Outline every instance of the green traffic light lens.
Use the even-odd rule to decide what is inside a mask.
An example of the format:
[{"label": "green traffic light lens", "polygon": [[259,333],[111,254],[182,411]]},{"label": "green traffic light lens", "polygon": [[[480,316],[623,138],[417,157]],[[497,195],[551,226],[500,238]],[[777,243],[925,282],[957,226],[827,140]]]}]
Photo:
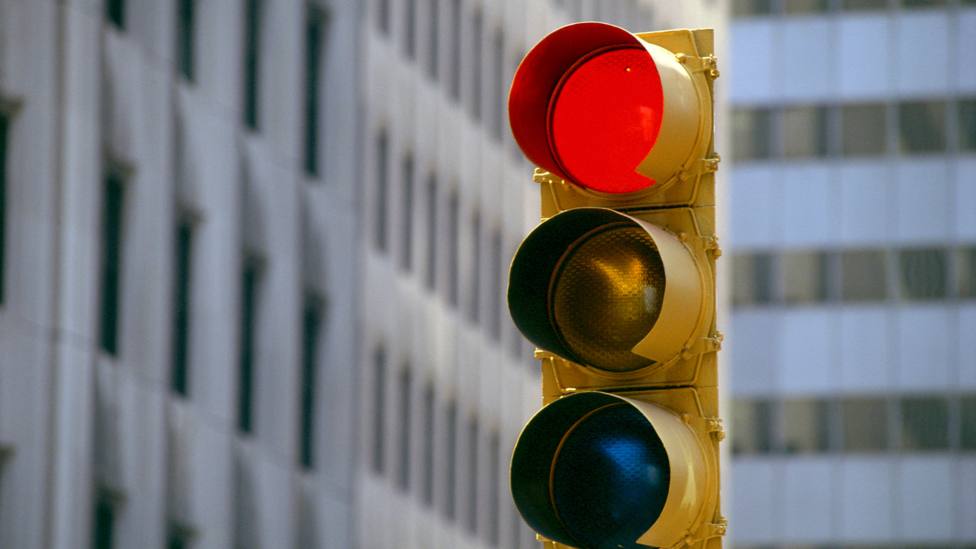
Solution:
[{"label": "green traffic light lens", "polygon": [[665,284],[664,266],[653,240],[647,232],[634,225],[619,224],[603,228],[580,239],[561,260],[552,283],[550,301],[554,324],[566,347],[583,362],[599,369],[616,372],[632,371],[650,365],[653,361],[630,352],[632,348],[648,334],[659,316],[663,300]]}]

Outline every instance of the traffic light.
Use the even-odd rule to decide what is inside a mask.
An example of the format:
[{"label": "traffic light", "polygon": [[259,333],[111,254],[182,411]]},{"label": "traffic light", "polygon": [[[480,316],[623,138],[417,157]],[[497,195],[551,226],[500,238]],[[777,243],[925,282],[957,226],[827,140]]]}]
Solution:
[{"label": "traffic light", "polygon": [[711,29],[679,30],[634,34],[610,24],[587,22],[564,26],[545,37],[524,57],[514,77],[508,102],[512,133],[525,155],[537,166],[533,179],[541,186],[541,222],[522,242],[511,265],[508,301],[513,320],[526,338],[536,345],[542,368],[543,408],[526,424],[516,443],[511,464],[511,490],[519,511],[547,548],[719,547],[727,525],[719,510],[719,442],[725,436],[718,413],[717,354],[723,340],[715,325],[715,260],[720,254],[715,228],[714,174],[719,160],[714,151],[712,81],[718,76]]}]

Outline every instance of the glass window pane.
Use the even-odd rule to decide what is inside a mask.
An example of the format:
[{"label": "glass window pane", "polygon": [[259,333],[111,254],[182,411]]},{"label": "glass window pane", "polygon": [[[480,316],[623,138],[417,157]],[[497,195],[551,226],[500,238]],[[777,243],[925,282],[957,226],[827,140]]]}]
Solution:
[{"label": "glass window pane", "polygon": [[791,400],[784,401],[782,407],[783,429],[783,448],[786,453],[793,453],[823,452],[829,449],[829,412],[827,402],[823,400],[809,399]]},{"label": "glass window pane", "polygon": [[913,8],[936,7],[944,6],[947,2],[944,0],[901,0],[901,5],[906,8]]},{"label": "glass window pane", "polygon": [[947,280],[948,270],[946,249],[919,249],[901,250],[898,255],[899,261],[901,298],[906,299],[936,299],[945,298],[947,294]]},{"label": "glass window pane", "polygon": [[949,444],[948,431],[948,403],[945,397],[903,397],[901,401],[901,444],[903,449],[914,450],[947,449]]},{"label": "glass window pane", "polygon": [[[972,151],[976,150],[976,99],[961,100],[958,104],[958,114],[957,118],[958,122],[959,137],[959,149],[965,151]],[[976,0],[972,0],[972,3],[976,4]]]},{"label": "glass window pane", "polygon": [[768,109],[738,109],[733,112],[732,148],[733,161],[770,158],[771,152],[772,112]]},{"label": "glass window pane", "polygon": [[885,450],[889,448],[887,429],[888,421],[888,410],[887,403],[884,398],[874,397],[844,399],[840,403],[840,410],[843,429],[843,450],[855,452],[879,451]]},{"label": "glass window pane", "polygon": [[771,0],[732,0],[731,12],[732,16],[766,15],[771,13]]},{"label": "glass window pane", "polygon": [[819,13],[827,11],[828,6],[827,0],[783,0],[784,13],[790,14]]},{"label": "glass window pane", "polygon": [[744,305],[770,303],[773,298],[772,258],[770,254],[761,253],[733,255],[733,293],[732,297],[734,305]]},{"label": "glass window pane", "polygon": [[785,157],[821,157],[827,155],[827,108],[820,106],[789,107],[782,112],[782,124],[784,153]]},{"label": "glass window pane", "polygon": [[887,296],[886,287],[885,254],[880,250],[849,250],[841,253],[841,268],[842,280],[841,285],[842,299],[846,301],[859,301],[882,300]]},{"label": "glass window pane", "polygon": [[771,402],[764,400],[734,400],[732,406],[732,430],[731,435],[733,454],[746,454],[767,453],[771,452]]},{"label": "glass window pane", "polygon": [[842,152],[846,156],[882,155],[886,150],[886,113],[884,104],[856,104],[841,106],[842,148]]},{"label": "glass window pane", "polygon": [[898,108],[899,124],[899,149],[906,153],[923,153],[944,151],[946,147],[945,101],[914,101],[900,104]]},{"label": "glass window pane", "polygon": [[842,9],[847,10],[878,10],[885,9],[888,4],[888,0],[842,0]]},{"label": "glass window pane", "polygon": [[976,297],[976,247],[970,247],[961,249],[957,251],[957,270],[958,292],[959,297],[966,298],[971,298]]},{"label": "glass window pane", "polygon": [[960,398],[961,426],[961,431],[960,444],[963,449],[970,450],[976,450],[976,395],[968,395]]},{"label": "glass window pane", "polygon": [[791,252],[783,254],[780,258],[784,299],[788,303],[798,303],[821,302],[826,301],[828,297],[827,286],[828,277],[827,256],[825,252]]}]

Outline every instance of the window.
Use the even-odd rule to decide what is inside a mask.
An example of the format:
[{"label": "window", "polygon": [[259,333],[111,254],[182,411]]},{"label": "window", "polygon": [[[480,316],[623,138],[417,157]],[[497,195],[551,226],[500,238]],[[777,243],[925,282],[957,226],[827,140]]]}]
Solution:
[{"label": "window", "polygon": [[476,10],[472,16],[472,26],[469,45],[471,73],[470,104],[470,114],[475,121],[482,121],[482,103],[481,99],[482,85],[482,80],[483,36],[484,32],[483,23],[483,16],[481,10]]},{"label": "window", "polygon": [[500,341],[501,335],[502,309],[503,305],[504,265],[502,257],[502,235],[500,229],[494,229],[491,240],[491,257],[488,272],[491,281],[490,286],[489,306],[490,316],[488,320],[488,328],[489,334],[494,341]]},{"label": "window", "polygon": [[410,483],[410,471],[411,437],[412,387],[413,383],[411,370],[409,364],[405,364],[399,373],[398,386],[399,390],[398,401],[399,406],[398,415],[398,428],[397,432],[398,440],[399,460],[397,470],[397,487],[403,492],[408,492]]},{"label": "window", "polygon": [[782,274],[783,298],[786,303],[805,303],[822,302],[828,300],[828,280],[829,276],[827,254],[823,252],[805,251],[807,252],[786,252],[780,258],[780,262]]},{"label": "window", "polygon": [[880,250],[846,250],[841,253],[841,298],[846,301],[861,301],[884,300],[887,295],[887,287],[885,263],[885,253]]},{"label": "window", "polygon": [[470,266],[470,286],[468,290],[469,299],[468,306],[468,318],[472,323],[477,323],[480,318],[481,298],[480,300],[481,264],[481,221],[480,214],[476,212],[472,215],[471,221],[470,236],[471,263]]},{"label": "window", "polygon": [[898,106],[899,126],[899,150],[904,153],[931,153],[944,151],[946,147],[946,105],[944,101],[912,101],[903,103]]},{"label": "window", "polygon": [[782,113],[783,149],[784,156],[791,158],[814,157],[823,157],[827,155],[828,139],[827,127],[828,109],[822,106],[803,106],[784,109]]},{"label": "window", "polygon": [[319,143],[320,129],[320,86],[326,17],[322,11],[314,8],[308,8],[306,15],[305,72],[305,104],[304,171],[312,176],[320,174],[319,161],[319,152],[321,148]]},{"label": "window", "polygon": [[842,151],[845,156],[872,156],[881,155],[886,152],[886,109],[884,104],[853,104],[842,106],[840,111],[842,135]]},{"label": "window", "polygon": [[300,389],[300,415],[301,427],[299,449],[300,465],[307,469],[312,469],[315,464],[315,436],[316,400],[320,350],[320,343],[323,331],[324,299],[309,293],[305,298],[303,317],[302,358],[302,373]]},{"label": "window", "polygon": [[904,8],[916,8],[937,7],[944,6],[947,2],[944,0],[901,0],[901,3]]},{"label": "window", "polygon": [[934,248],[916,249],[902,250],[898,252],[899,264],[901,298],[910,300],[933,299],[939,299],[947,297],[948,276],[947,253],[945,249]]},{"label": "window", "polygon": [[783,450],[788,453],[800,453],[823,452],[829,450],[829,411],[828,404],[825,400],[805,399],[799,400],[787,400],[782,403],[783,430]]},{"label": "window", "polygon": [[755,109],[737,109],[733,111],[732,122],[732,152],[733,160],[738,161],[770,158],[772,153],[772,113],[770,109],[757,108]]},{"label": "window", "polygon": [[492,70],[489,85],[491,90],[489,115],[491,135],[498,141],[502,142],[505,113],[506,92],[509,82],[503,73],[505,56],[504,47],[504,35],[502,30],[499,28],[494,30],[492,53]]},{"label": "window", "polygon": [[5,282],[6,250],[5,239],[6,241],[6,194],[7,184],[6,170],[9,120],[6,114],[0,111],[0,305],[2,305],[5,299]]},{"label": "window", "polygon": [[241,289],[240,336],[238,394],[238,430],[244,433],[253,433],[253,420],[255,373],[255,353],[257,330],[257,316],[259,308],[260,288],[262,274],[259,260],[253,257],[247,257],[242,268]]},{"label": "window", "polygon": [[414,181],[414,162],[412,154],[406,154],[402,161],[403,195],[402,202],[403,209],[401,217],[400,241],[400,266],[402,270],[408,271],[412,270],[413,256]]},{"label": "window", "polygon": [[417,35],[416,31],[417,21],[417,8],[416,4],[417,0],[405,0],[405,5],[404,15],[405,19],[404,24],[404,32],[403,36],[404,42],[403,48],[407,57],[412,60],[416,58],[417,42]]},{"label": "window", "polygon": [[427,62],[427,68],[428,74],[432,80],[436,81],[439,76],[439,63],[440,59],[439,55],[440,37],[440,0],[429,0],[429,42]]},{"label": "window", "polygon": [[373,354],[373,412],[371,465],[374,472],[379,475],[384,474],[385,462],[385,433],[386,379],[386,353],[382,347],[378,347]]},{"label": "window", "polygon": [[391,0],[376,0],[376,14],[377,18],[376,22],[379,31],[384,34],[389,34],[391,25]]},{"label": "window", "polygon": [[846,451],[859,452],[881,451],[889,449],[888,424],[888,405],[885,399],[880,397],[847,398],[840,402],[840,408],[843,427],[843,447]]},{"label": "window", "polygon": [[427,260],[425,281],[427,289],[434,290],[436,282],[437,258],[437,237],[438,193],[437,176],[432,173],[428,175],[426,187],[426,201],[427,205],[426,220],[426,243]]},{"label": "window", "polygon": [[772,13],[772,0],[733,0],[731,3],[731,13],[733,17],[749,16],[756,15],[767,15]]},{"label": "window", "polygon": [[774,292],[773,283],[773,262],[771,254],[765,253],[752,253],[733,256],[732,273],[733,284],[732,295],[733,305],[767,304],[773,301]]},{"label": "window", "polygon": [[826,12],[828,8],[828,0],[783,0],[783,9],[786,14],[797,14],[820,13]]},{"label": "window", "polygon": [[119,29],[125,29],[125,0],[105,0],[106,17],[110,23]]},{"label": "window", "polygon": [[106,176],[103,192],[101,269],[101,301],[100,346],[103,351],[116,356],[118,350],[118,334],[120,307],[120,288],[122,272],[122,246],[124,183],[121,175],[115,170],[110,170]]},{"label": "window", "polygon": [[178,5],[178,13],[177,22],[178,28],[177,47],[178,49],[176,58],[178,62],[180,74],[189,81],[193,81],[194,77],[194,39],[195,25],[194,21],[195,7],[195,0],[179,0]]},{"label": "window", "polygon": [[193,227],[190,221],[183,220],[178,223],[175,236],[174,289],[173,347],[171,379],[171,388],[175,393],[185,396],[189,394],[188,365],[189,361],[191,286],[192,273]]},{"label": "window", "polygon": [[449,95],[454,100],[460,99],[461,67],[461,0],[450,0],[450,23],[449,27],[450,37],[449,46],[447,51],[451,52],[449,79]]},{"label": "window", "polygon": [[976,394],[963,396],[960,400],[960,447],[967,450],[976,450]]},{"label": "window", "polygon": [[244,106],[243,113],[245,126],[256,131],[259,125],[259,92],[260,38],[261,0],[245,0],[244,39]]},{"label": "window", "polygon": [[957,272],[958,296],[965,298],[972,298],[976,297],[976,246],[970,246],[972,247],[962,248],[957,251]]},{"label": "window", "polygon": [[888,0],[842,0],[841,6],[843,10],[855,11],[868,10],[882,10],[887,8],[888,4]]},{"label": "window", "polygon": [[958,129],[959,149],[962,151],[976,151],[976,99],[967,99],[959,101],[957,106],[958,110]]},{"label": "window", "polygon": [[456,499],[457,465],[456,461],[457,447],[458,411],[456,402],[452,402],[446,406],[446,429],[445,456],[445,475],[444,514],[447,519],[453,521],[456,517]]},{"label": "window", "polygon": [[422,468],[421,495],[423,503],[429,507],[433,504],[434,490],[434,450],[435,438],[434,433],[435,393],[433,384],[428,382],[423,392],[423,410],[422,425],[423,431]]},{"label": "window", "polygon": [[458,282],[459,272],[459,244],[458,240],[459,220],[459,201],[456,190],[451,195],[448,202],[448,247],[447,251],[448,257],[448,283],[447,287],[449,304],[453,306],[457,306],[459,298],[459,286]]},{"label": "window", "polygon": [[766,400],[740,400],[733,400],[732,407],[732,453],[737,454],[745,454],[768,453],[772,448],[772,407],[770,402]]},{"label": "window", "polygon": [[184,527],[171,524],[168,529],[167,538],[167,549],[188,549],[191,547],[192,537],[191,531]]},{"label": "window", "polygon": [[387,248],[387,211],[388,189],[388,161],[389,151],[388,138],[385,131],[380,131],[377,136],[375,154],[376,170],[374,206],[374,217],[375,221],[374,230],[374,247],[379,251],[384,252]]},{"label": "window", "polygon": [[92,531],[92,549],[113,549],[114,545],[115,523],[115,504],[108,495],[101,493],[96,496],[95,503]]},{"label": "window", "polygon": [[467,492],[468,500],[466,521],[466,528],[472,534],[476,534],[477,530],[478,508],[478,494],[479,496],[478,483],[479,474],[478,467],[478,447],[479,427],[477,418],[473,416],[468,418],[467,429],[467,439],[468,447],[467,456],[468,460],[467,481]]},{"label": "window", "polygon": [[949,445],[948,418],[948,401],[943,397],[904,397],[901,401],[901,447],[906,450],[925,450],[948,449]]}]

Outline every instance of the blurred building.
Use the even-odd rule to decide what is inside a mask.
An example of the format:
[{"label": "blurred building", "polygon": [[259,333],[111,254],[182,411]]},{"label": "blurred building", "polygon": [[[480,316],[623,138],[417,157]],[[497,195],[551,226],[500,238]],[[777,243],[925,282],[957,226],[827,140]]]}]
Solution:
[{"label": "blurred building", "polygon": [[731,355],[734,371],[732,536],[736,547],[976,547],[976,70],[976,4],[971,0],[758,0],[732,2],[730,100],[733,108],[731,189],[734,280]]}]

